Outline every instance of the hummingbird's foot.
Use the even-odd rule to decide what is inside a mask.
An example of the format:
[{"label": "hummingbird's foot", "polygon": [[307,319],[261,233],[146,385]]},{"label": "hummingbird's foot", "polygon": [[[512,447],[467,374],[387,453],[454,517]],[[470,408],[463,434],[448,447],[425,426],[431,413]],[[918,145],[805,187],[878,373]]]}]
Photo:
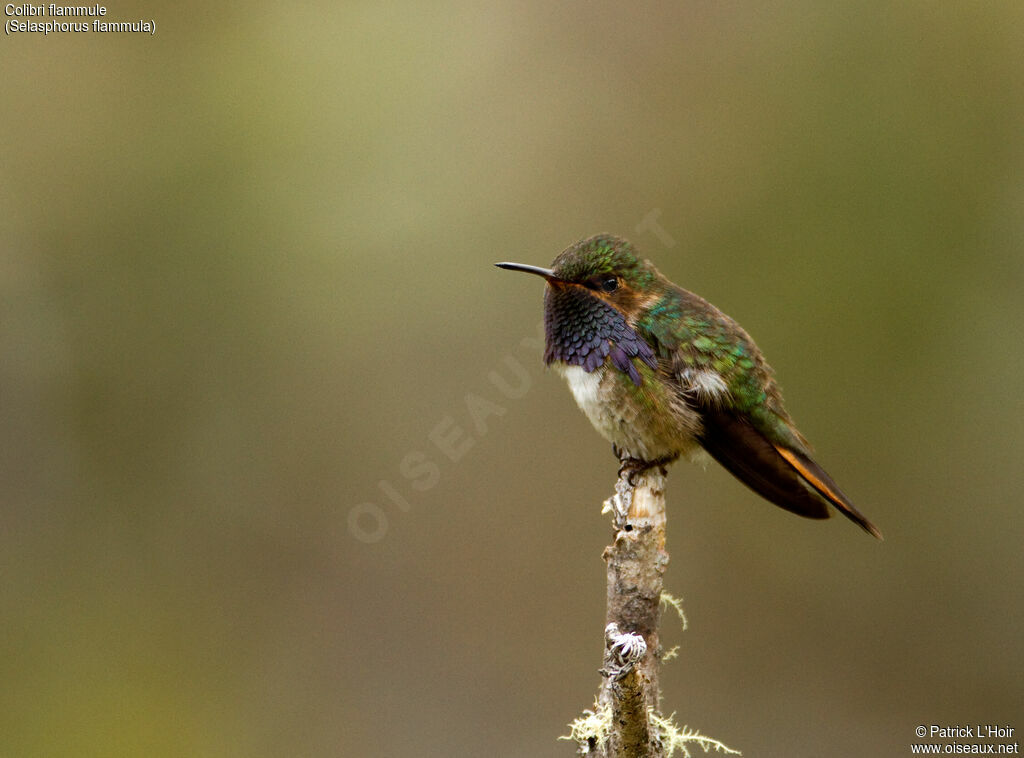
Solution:
[{"label": "hummingbird's foot", "polygon": [[657,468],[661,470],[662,475],[667,475],[666,466],[678,459],[679,454],[672,454],[649,460],[632,457],[620,450],[617,445],[613,444],[613,451],[620,460],[619,477],[626,476],[630,486],[635,486],[635,477],[651,469]]}]

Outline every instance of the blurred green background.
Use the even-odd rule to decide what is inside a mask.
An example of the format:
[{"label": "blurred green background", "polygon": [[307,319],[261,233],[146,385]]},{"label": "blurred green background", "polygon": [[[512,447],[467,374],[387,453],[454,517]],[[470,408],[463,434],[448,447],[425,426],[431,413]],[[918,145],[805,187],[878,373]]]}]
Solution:
[{"label": "blurred green background", "polygon": [[608,520],[598,510],[614,484],[616,461],[531,343],[541,317],[541,281],[494,270],[497,259],[544,264],[578,238],[605,231],[627,236],[673,280],[711,300],[750,330],[776,369],[790,409],[829,471],[888,538],[877,544],[844,519],[811,523],[765,504],[718,467],[675,466],[669,481],[669,590],[684,597],[691,628],[663,633],[682,653],[663,672],[666,711],[750,756],[907,756],[917,724],[1007,724],[1024,731],[1024,515],[1024,296],[1024,3],[619,3],[417,4],[126,3],[108,8],[111,20],[157,19],[157,35],[11,35],[0,41],[0,435],[3,481],[0,538],[0,756],[567,756],[573,747],[556,739],[596,693],[602,641]]}]

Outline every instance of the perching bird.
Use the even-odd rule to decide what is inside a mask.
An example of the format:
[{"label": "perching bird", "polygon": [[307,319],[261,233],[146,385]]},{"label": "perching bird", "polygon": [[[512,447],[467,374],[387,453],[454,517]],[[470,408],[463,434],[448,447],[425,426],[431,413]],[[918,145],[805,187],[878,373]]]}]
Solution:
[{"label": "perching bird", "polygon": [[639,257],[628,240],[600,234],[572,245],[558,256],[549,269],[515,263],[498,263],[498,267],[536,274],[546,279],[545,297],[546,363],[554,365],[565,377],[578,404],[596,428],[612,445],[624,468],[635,472],[669,463],[681,456],[700,459],[702,448],[747,486],[774,504],[805,517],[828,518],[830,504],[869,533],[881,539],[881,532],[856,509],[828,474],[813,460],[810,447],[787,413],[771,370],[753,340],[735,321],[702,298],[670,282],[649,262]]}]

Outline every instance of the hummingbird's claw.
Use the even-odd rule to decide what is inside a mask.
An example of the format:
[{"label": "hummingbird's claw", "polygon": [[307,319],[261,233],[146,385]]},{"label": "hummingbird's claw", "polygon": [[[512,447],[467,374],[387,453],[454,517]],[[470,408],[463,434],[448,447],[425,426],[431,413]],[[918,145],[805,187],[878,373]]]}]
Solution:
[{"label": "hummingbird's claw", "polygon": [[667,474],[666,466],[678,459],[679,454],[670,454],[651,460],[632,457],[625,453],[613,443],[613,451],[620,460],[618,475],[621,479],[625,475],[630,486],[635,486],[635,477],[651,469],[659,468],[663,476]]}]

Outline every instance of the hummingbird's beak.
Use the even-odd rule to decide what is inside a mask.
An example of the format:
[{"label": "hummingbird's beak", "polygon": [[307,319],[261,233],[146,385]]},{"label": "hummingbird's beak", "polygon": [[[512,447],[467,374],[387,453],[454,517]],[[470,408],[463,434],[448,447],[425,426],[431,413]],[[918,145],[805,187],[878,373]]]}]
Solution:
[{"label": "hummingbird's beak", "polygon": [[497,267],[508,270],[519,271],[534,274],[542,277],[549,281],[561,281],[553,270],[526,264],[507,262],[495,263]]}]

